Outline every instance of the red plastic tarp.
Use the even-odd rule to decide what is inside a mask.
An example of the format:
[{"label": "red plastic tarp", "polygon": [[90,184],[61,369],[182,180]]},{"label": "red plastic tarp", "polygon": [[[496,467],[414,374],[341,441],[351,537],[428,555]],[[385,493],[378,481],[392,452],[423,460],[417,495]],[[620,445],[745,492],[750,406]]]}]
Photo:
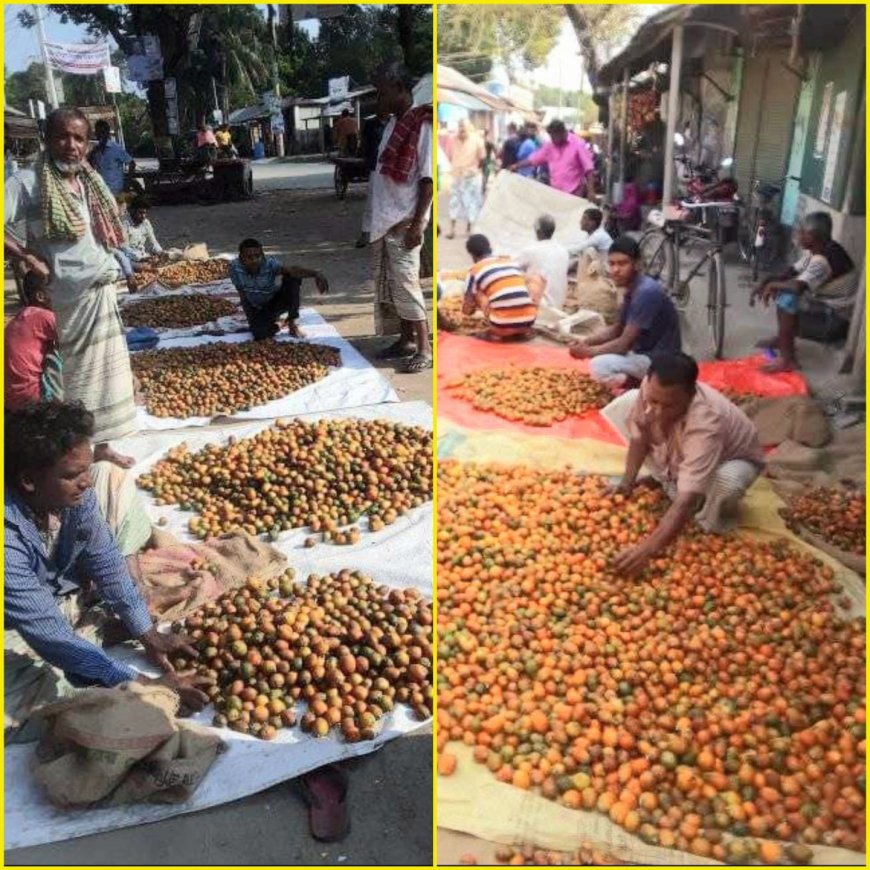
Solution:
[{"label": "red plastic tarp", "polygon": [[[540,366],[572,369],[588,373],[588,361],[571,359],[566,348],[512,343],[492,343],[471,337],[455,335],[442,331],[438,333],[437,362],[438,414],[470,429],[492,429],[507,428],[529,434],[571,438],[593,438],[615,444],[623,444],[622,439],[598,412],[592,412],[545,427],[512,422],[491,413],[477,410],[468,401],[458,398],[444,386],[472,370],[506,367],[512,365],[527,367]],[[728,389],[768,396],[805,395],[808,391],[804,377],[794,372],[771,375],[759,371],[766,359],[760,355],[749,358],[699,363],[700,379],[717,389]]]}]

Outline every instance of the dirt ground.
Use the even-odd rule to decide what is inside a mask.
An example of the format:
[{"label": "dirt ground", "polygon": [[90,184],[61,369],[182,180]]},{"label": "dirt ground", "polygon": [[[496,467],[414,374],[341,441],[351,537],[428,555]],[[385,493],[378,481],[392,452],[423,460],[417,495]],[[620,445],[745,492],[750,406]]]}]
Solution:
[{"label": "dirt ground", "polygon": [[[5,852],[7,865],[122,864],[169,865],[237,864],[254,865],[430,865],[432,861],[432,730],[428,729],[388,744],[379,751],[354,762],[350,775],[351,834],[342,844],[324,845],[308,836],[306,808],[289,782],[228,805],[143,826],[44,846]],[[268,252],[292,263],[322,270],[330,282],[330,295],[320,298],[310,280],[303,284],[303,306],[312,305],[389,378],[401,400],[432,401],[432,371],[411,375],[394,373],[393,365],[374,360],[373,356],[393,339],[375,338],[368,250],[356,248],[364,204],[364,188],[351,189],[345,202],[338,202],[332,189],[270,191],[257,195],[252,201],[214,206],[155,207],[150,214],[160,243],[166,248],[206,241],[212,254],[236,252],[241,239],[251,236],[261,241]],[[14,284],[7,274],[5,293],[7,319],[18,305]]]}]

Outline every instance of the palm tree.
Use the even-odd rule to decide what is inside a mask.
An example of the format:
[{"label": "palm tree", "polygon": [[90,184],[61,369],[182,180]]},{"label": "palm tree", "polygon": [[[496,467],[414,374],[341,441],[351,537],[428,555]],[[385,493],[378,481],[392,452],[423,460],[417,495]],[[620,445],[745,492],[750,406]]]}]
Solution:
[{"label": "palm tree", "polygon": [[218,81],[221,94],[221,108],[225,119],[229,118],[231,95],[256,99],[271,81],[271,66],[274,53],[265,23],[254,7],[219,7],[205,15],[203,47],[206,53],[208,72]]}]

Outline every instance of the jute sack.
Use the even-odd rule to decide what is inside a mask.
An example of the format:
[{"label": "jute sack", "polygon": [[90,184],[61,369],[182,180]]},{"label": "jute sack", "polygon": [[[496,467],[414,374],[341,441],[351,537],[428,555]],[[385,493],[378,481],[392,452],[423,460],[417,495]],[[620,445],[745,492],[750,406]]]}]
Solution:
[{"label": "jute sack", "polygon": [[607,276],[603,265],[598,257],[585,254],[580,257],[575,282],[570,288],[566,303],[566,312],[572,313],[580,309],[587,309],[600,313],[608,325],[615,323],[618,316],[621,302],[621,296],[614,284]]},{"label": "jute sack", "polygon": [[266,580],[281,574],[287,567],[286,557],[274,547],[246,533],[230,533],[206,543],[191,544],[179,541],[170,533],[155,527],[152,535],[151,546],[137,555],[143,593],[152,615],[167,621],[179,619],[234,588],[238,588],[250,577],[255,576]]},{"label": "jute sack", "polygon": [[203,243],[195,243],[185,247],[183,250],[183,259],[190,261],[205,261],[210,259],[207,244]]},{"label": "jute sack", "polygon": [[217,735],[175,721],[180,698],[170,688],[130,682],[113,688],[90,688],[35,712],[45,723],[45,732],[37,747],[33,770],[36,779],[43,785],[51,802],[60,807],[82,807],[147,801],[175,803],[189,799],[224,745]]}]

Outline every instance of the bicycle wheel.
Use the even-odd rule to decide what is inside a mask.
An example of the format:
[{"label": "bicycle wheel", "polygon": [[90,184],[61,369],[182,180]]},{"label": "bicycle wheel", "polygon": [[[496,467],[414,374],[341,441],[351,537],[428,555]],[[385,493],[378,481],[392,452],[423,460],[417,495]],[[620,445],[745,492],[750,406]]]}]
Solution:
[{"label": "bicycle wheel", "polygon": [[725,329],[726,291],[724,265],[720,251],[716,251],[710,257],[708,268],[708,321],[713,337],[715,359],[722,359]]},{"label": "bicycle wheel", "polygon": [[639,244],[641,267],[643,272],[661,282],[669,292],[672,292],[675,281],[675,258],[672,239],[667,233],[660,229],[654,228],[646,231],[642,237]]},{"label": "bicycle wheel", "polygon": [[756,231],[754,214],[751,210],[747,210],[744,214],[739,226],[738,235],[738,246],[741,259],[745,262],[750,262],[754,248]]}]

